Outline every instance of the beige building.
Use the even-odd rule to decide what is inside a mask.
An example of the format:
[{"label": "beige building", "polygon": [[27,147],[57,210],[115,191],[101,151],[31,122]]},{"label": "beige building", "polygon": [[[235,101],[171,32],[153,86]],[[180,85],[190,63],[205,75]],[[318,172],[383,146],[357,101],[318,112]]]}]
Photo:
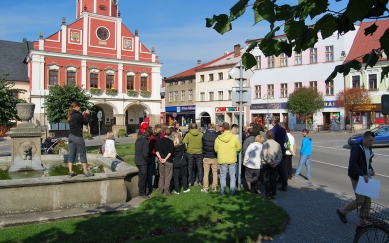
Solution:
[{"label": "beige building", "polygon": [[[231,124],[239,124],[239,108],[236,103],[234,106],[232,103],[232,97],[233,87],[239,87],[239,83],[230,76],[228,72],[239,62],[244,51],[245,50],[238,45],[234,45],[234,52],[230,53],[226,53],[221,57],[204,65],[196,70],[196,122],[203,127],[210,123],[214,123],[218,125],[224,122],[227,122]],[[245,112],[246,108],[245,106],[242,111],[243,117],[242,126],[246,124]]]}]

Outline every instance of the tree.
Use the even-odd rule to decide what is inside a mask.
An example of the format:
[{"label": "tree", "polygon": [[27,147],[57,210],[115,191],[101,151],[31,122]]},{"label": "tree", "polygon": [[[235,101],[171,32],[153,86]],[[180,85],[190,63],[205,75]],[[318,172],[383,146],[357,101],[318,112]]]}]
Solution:
[{"label": "tree", "polygon": [[20,93],[24,94],[23,93],[27,92],[26,90],[22,89],[14,88],[15,84],[15,83],[10,81],[6,81],[6,77],[9,76],[8,72],[0,77],[0,123],[3,124],[8,124],[10,120],[20,120],[18,116],[17,115],[16,104],[19,103],[26,103],[26,101],[22,99],[19,99],[17,94]]},{"label": "tree", "polygon": [[78,86],[74,84],[61,86],[57,85],[49,87],[49,94],[47,95],[45,103],[44,103],[49,123],[67,122],[67,116],[68,110],[70,106],[73,101],[77,101],[81,103],[81,110],[90,109],[93,107],[93,103],[89,102],[91,95],[87,94],[84,88],[83,90],[82,87]]},{"label": "tree", "polygon": [[355,88],[347,88],[342,91],[341,91],[336,94],[336,102],[338,106],[343,107],[344,107],[345,110],[349,112],[350,116],[350,120],[351,132],[353,132],[352,119],[352,112],[355,111],[355,110],[357,106],[361,106],[371,104],[371,98],[368,91],[364,88],[357,87]]},{"label": "tree", "polygon": [[[232,22],[245,13],[247,7],[251,6],[254,13],[254,25],[261,21],[265,20],[269,22],[270,26],[270,30],[267,34],[260,42],[259,47],[265,56],[278,55],[284,53],[290,57],[293,51],[300,52],[309,48],[313,48],[318,41],[319,33],[321,38],[325,39],[329,37],[335,32],[339,35],[343,35],[348,32],[355,30],[354,23],[365,20],[376,20],[380,18],[388,18],[387,14],[389,11],[386,6],[389,0],[349,0],[346,8],[339,11],[333,11],[329,9],[330,5],[328,0],[299,0],[297,5],[291,6],[287,4],[281,5],[277,5],[275,0],[255,0],[254,4],[248,5],[249,0],[239,0],[230,10],[230,15],[223,14],[215,15],[211,18],[206,18],[206,27],[213,27],[218,33],[223,34],[228,31],[232,30]],[[367,66],[373,67],[377,62],[382,52],[389,53],[389,29],[387,29],[380,39],[380,46],[363,56],[363,63]],[[325,81],[327,82],[335,78],[338,73],[342,73],[344,77],[349,73],[351,69],[359,70],[363,67],[360,62],[355,59],[345,64],[336,66],[334,70]],[[242,62],[246,69],[253,67],[257,64],[255,57],[250,53],[258,44],[254,41],[246,50],[242,57]],[[286,40],[278,40],[274,39],[276,32],[280,30],[283,25],[283,30],[286,35]],[[373,21],[371,26],[365,29],[365,35],[371,35],[377,30],[377,26]],[[382,72],[381,79],[389,74],[389,66],[382,67]],[[320,17],[314,24],[306,22],[309,16],[311,20],[316,17]],[[275,26],[276,22],[282,24]],[[335,0],[338,2],[342,0]]]},{"label": "tree", "polygon": [[[286,110],[291,113],[297,115],[301,115],[308,118],[310,114],[314,114],[319,110],[323,109],[324,100],[322,92],[318,92],[317,89],[306,87],[301,87],[290,94],[290,95],[286,104]],[[307,118],[305,121],[305,128],[307,128],[308,120]]]}]

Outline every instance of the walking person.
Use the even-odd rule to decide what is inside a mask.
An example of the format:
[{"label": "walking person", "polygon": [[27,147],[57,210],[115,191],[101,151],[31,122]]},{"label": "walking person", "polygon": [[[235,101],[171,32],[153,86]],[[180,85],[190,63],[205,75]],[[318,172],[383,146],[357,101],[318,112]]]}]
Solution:
[{"label": "walking person", "polygon": [[265,189],[265,193],[266,199],[275,199],[277,190],[277,165],[281,162],[282,158],[282,152],[281,147],[274,139],[274,135],[272,129],[266,132],[267,141],[263,144],[262,149],[260,156],[262,164],[262,169],[264,176]]},{"label": "walking person", "polygon": [[[369,181],[369,176],[374,176],[375,174],[374,170],[371,165],[374,154],[371,147],[375,139],[375,135],[372,131],[368,131],[364,133],[363,139],[360,144],[355,144],[351,149],[350,154],[348,170],[348,176],[350,177],[352,185],[354,192],[361,175],[366,183]],[[361,206],[361,215],[368,215],[370,209],[371,199],[370,197],[365,196],[355,193],[356,199],[348,204],[341,208],[336,210],[336,212],[340,220],[344,223],[348,222],[347,218],[347,214]],[[365,224],[364,220],[360,217],[360,223],[361,225]]]},{"label": "walking person", "polygon": [[260,193],[259,189],[260,175],[261,164],[262,166],[260,154],[262,150],[262,144],[264,143],[264,139],[259,135],[255,136],[255,141],[248,146],[244,155],[243,164],[245,168],[246,166],[245,173],[245,178],[247,185],[249,191],[259,194]]},{"label": "walking person", "polygon": [[161,196],[164,192],[166,196],[171,196],[170,187],[170,182],[172,178],[173,172],[173,160],[174,146],[173,142],[169,137],[171,133],[171,129],[166,129],[164,133],[164,137],[157,141],[155,150],[159,161],[159,175],[158,192]]},{"label": "walking person", "polygon": [[147,174],[147,170],[149,161],[149,145],[148,138],[149,138],[151,134],[149,129],[146,129],[143,134],[138,135],[138,136],[135,142],[135,163],[138,168],[138,181],[139,197],[144,198],[149,198],[146,193]]},{"label": "walking person", "polygon": [[279,144],[281,148],[282,156],[281,160],[277,165],[277,172],[280,180],[282,184],[279,190],[286,191],[287,191],[288,179],[286,175],[284,160],[285,158],[285,143],[287,143],[288,139],[287,135],[286,134],[286,130],[282,127],[279,124],[280,121],[278,116],[273,116],[272,121],[273,128],[271,129],[274,135],[274,141],[275,141]]},{"label": "walking person", "polygon": [[184,139],[184,143],[187,144],[188,164],[189,179],[189,183],[193,186],[196,179],[196,170],[197,172],[198,180],[198,184],[201,185],[203,184],[203,178],[202,145],[202,141],[203,133],[199,132],[197,128],[197,123],[192,123],[189,127],[189,132],[185,135]]},{"label": "walking person", "polygon": [[300,151],[300,158],[297,170],[296,170],[294,178],[297,179],[300,174],[301,171],[304,164],[306,167],[306,179],[310,181],[311,176],[310,163],[310,158],[312,151],[312,140],[309,136],[308,138],[309,130],[307,129],[303,129],[302,132],[303,137],[302,144]]},{"label": "walking person", "polygon": [[180,194],[180,178],[182,178],[182,184],[184,192],[185,193],[190,192],[190,189],[188,187],[187,172],[187,165],[185,153],[186,147],[182,140],[182,137],[180,132],[174,132],[172,135],[172,140],[174,145],[173,162],[173,176],[174,180],[175,194]]},{"label": "walking person", "polygon": [[211,123],[209,125],[208,123],[208,128],[204,134],[202,140],[203,146],[202,144],[203,156],[203,166],[204,170],[203,187],[200,191],[207,193],[209,189],[209,175],[210,169],[211,167],[212,173],[212,192],[217,192],[218,180],[217,174],[218,164],[217,155],[214,148],[215,141],[218,136],[215,130],[215,125]]},{"label": "walking person", "polygon": [[288,128],[286,128],[287,135],[288,139],[288,142],[285,144],[287,145],[285,155],[285,169],[289,180],[291,180],[293,175],[292,174],[292,157],[295,156],[295,152],[296,148],[295,140],[294,136],[290,133],[290,129]]},{"label": "walking person", "polygon": [[94,174],[88,171],[87,162],[86,152],[85,141],[83,137],[83,125],[87,125],[89,121],[90,117],[90,112],[87,108],[83,113],[83,115],[80,113],[81,105],[78,101],[74,101],[71,105],[68,110],[67,119],[69,123],[70,130],[69,131],[68,140],[69,152],[68,161],[69,177],[73,177],[77,175],[73,170],[73,163],[75,160],[77,153],[79,153],[82,166],[83,172],[86,177],[94,176]]},{"label": "walking person", "polygon": [[220,181],[221,189],[220,194],[224,196],[226,189],[226,185],[227,171],[229,172],[230,180],[230,194],[235,196],[236,184],[236,170],[237,158],[236,154],[240,151],[242,147],[241,143],[236,135],[232,134],[230,131],[230,126],[228,122],[223,123],[223,128],[224,132],[220,135],[219,135],[215,141],[214,149],[217,154],[218,163],[220,166]]}]

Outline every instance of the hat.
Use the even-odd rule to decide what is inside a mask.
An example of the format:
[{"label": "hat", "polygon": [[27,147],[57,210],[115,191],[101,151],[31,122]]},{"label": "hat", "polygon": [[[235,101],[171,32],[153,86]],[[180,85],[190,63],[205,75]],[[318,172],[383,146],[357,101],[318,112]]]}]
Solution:
[{"label": "hat", "polygon": [[148,127],[149,129],[149,127],[148,123],[144,122],[142,122],[140,126],[140,133],[143,134],[144,134],[145,131]]},{"label": "hat", "polygon": [[150,122],[150,118],[149,117],[145,117],[144,119],[144,123],[145,122],[149,123]]}]

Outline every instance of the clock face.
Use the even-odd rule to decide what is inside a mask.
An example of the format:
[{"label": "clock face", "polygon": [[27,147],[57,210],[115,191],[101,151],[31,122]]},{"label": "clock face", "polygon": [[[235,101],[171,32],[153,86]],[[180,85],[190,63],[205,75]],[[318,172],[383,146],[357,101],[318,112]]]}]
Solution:
[{"label": "clock face", "polygon": [[99,39],[104,41],[108,39],[110,34],[109,33],[108,29],[104,27],[99,27],[97,30],[97,36]]},{"label": "clock face", "polygon": [[112,3],[115,5],[117,5],[118,0],[112,0]]}]

